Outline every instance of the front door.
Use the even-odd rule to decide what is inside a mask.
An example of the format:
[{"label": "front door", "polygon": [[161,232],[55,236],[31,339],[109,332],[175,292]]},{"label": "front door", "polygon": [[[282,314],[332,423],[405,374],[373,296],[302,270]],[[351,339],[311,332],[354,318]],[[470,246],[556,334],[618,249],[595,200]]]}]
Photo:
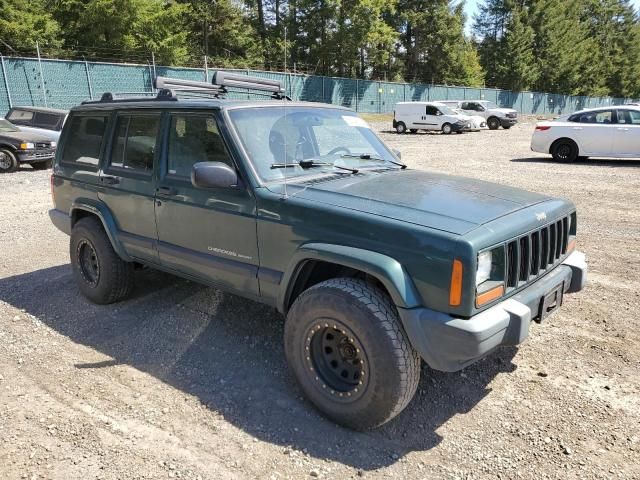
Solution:
[{"label": "front door", "polygon": [[257,273],[259,264],[256,227],[256,201],[248,187],[200,189],[193,186],[190,177],[193,165],[198,162],[211,161],[224,162],[236,168],[218,129],[215,112],[202,112],[192,113],[176,111],[170,113],[166,119],[167,137],[156,196],[156,217],[158,232],[158,251],[162,265],[193,276],[205,282],[248,295],[258,295]]},{"label": "front door", "polygon": [[594,110],[596,111],[585,112],[580,116],[579,123],[571,127],[572,131],[571,134],[575,138],[580,149],[579,154],[587,156],[596,156],[600,155],[607,156],[611,154],[613,146],[614,135],[617,127],[612,110]]},{"label": "front door", "polygon": [[156,154],[158,150],[158,135],[160,123],[160,112],[116,113],[111,141],[107,147],[107,160],[103,169],[100,173],[100,184],[98,196],[108,207],[117,223],[118,236],[128,254],[136,258],[157,263],[158,259],[155,243],[157,238],[154,207],[155,188],[154,167],[157,163]]},{"label": "front door", "polygon": [[617,155],[633,157],[640,157],[640,111],[634,110],[619,109],[617,112],[617,122],[614,141],[614,148],[613,155]]}]

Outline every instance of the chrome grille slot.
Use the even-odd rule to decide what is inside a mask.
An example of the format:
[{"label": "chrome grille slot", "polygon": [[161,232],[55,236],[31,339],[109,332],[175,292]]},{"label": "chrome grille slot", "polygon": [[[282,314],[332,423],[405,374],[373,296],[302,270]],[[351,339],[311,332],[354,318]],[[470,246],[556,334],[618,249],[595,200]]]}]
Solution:
[{"label": "chrome grille slot", "polygon": [[569,233],[568,228],[569,224],[568,216],[556,221],[516,239],[507,242],[506,247],[505,269],[506,273],[506,284],[507,290],[513,290],[533,280],[558,264],[560,260],[567,252]]}]

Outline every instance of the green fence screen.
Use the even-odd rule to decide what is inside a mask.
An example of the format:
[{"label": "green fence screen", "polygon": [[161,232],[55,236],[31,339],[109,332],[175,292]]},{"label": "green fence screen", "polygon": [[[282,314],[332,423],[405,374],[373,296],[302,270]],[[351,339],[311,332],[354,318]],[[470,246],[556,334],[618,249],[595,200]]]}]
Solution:
[{"label": "green fence screen", "polygon": [[[501,106],[514,108],[523,114],[556,115],[567,113],[583,108],[629,103],[632,99],[604,97],[571,96],[534,92],[515,92],[497,89],[445,86],[411,83],[399,83],[249,70],[233,70],[237,73],[280,80],[284,83],[288,94],[294,100],[331,103],[348,107],[360,112],[383,113],[391,112],[395,103],[402,101],[424,101],[478,99],[490,100]],[[29,105],[69,108],[85,100],[98,98],[106,91],[125,96],[131,95],[150,94],[154,92],[152,79],[157,75],[203,81],[215,71],[202,69],[62,60],[13,57],[0,57],[2,68],[0,72],[0,117],[12,106]],[[241,94],[232,95],[241,98]]]}]

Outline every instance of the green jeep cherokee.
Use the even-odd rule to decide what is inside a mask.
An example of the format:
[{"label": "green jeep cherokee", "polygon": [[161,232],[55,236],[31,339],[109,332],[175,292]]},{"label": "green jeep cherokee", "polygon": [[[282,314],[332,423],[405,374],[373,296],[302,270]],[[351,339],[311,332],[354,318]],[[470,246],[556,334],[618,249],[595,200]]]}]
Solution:
[{"label": "green jeep cherokee", "polygon": [[[158,78],[157,85],[163,88],[155,98],[114,100],[110,94],[72,109],[62,133],[52,176],[53,209],[49,213],[54,224],[70,236],[70,259],[80,291],[91,301],[105,304],[125,299],[132,289],[135,266],[146,265],[274,306],[286,316],[284,339],[286,357],[302,390],[324,415],[339,423],[359,430],[380,426],[401,412],[412,399],[418,384],[421,358],[433,369],[456,372],[501,346],[519,344],[527,337],[531,320],[539,322],[562,305],[563,295],[583,289],[587,270],[584,255],[576,250],[576,211],[571,202],[496,184],[405,168],[399,159],[352,110],[329,105],[287,101],[278,82],[217,73],[215,85]],[[273,95],[273,100],[231,100],[222,98],[235,87]]]}]

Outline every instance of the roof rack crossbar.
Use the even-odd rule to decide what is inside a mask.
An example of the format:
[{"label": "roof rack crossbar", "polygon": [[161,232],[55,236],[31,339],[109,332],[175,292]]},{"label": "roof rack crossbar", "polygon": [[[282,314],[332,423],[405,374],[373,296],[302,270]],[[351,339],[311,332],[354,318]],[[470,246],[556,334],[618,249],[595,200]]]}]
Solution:
[{"label": "roof rack crossbar", "polygon": [[213,83],[224,87],[243,88],[254,90],[270,92],[274,94],[280,95],[284,94],[284,89],[281,82],[277,80],[268,79],[235,74],[221,71],[216,71],[213,77]]}]

